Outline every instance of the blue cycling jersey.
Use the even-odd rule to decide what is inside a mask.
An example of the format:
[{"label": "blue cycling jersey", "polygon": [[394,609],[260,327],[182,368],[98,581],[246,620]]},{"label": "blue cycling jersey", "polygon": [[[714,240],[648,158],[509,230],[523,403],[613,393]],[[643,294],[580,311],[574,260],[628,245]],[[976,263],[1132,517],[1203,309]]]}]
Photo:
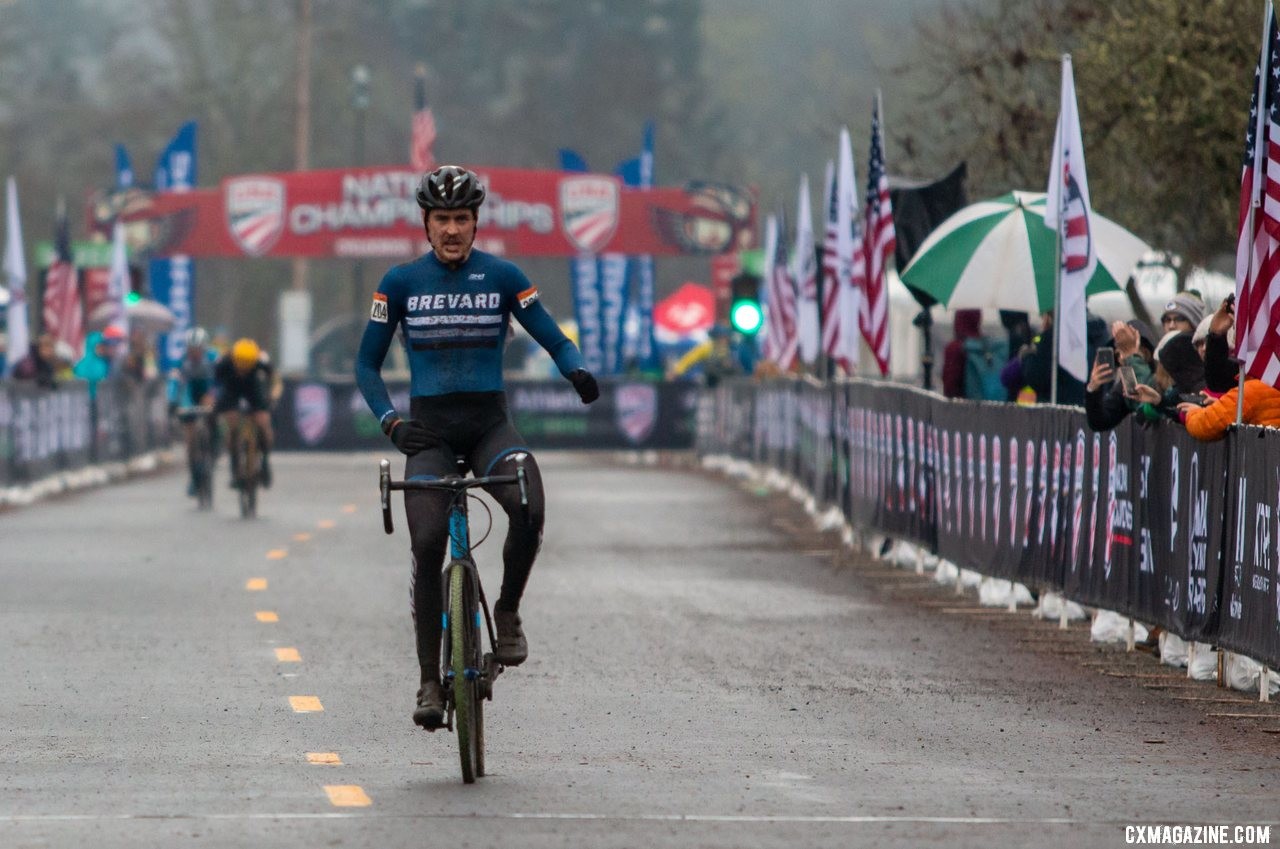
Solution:
[{"label": "blue cycling jersey", "polygon": [[378,287],[356,360],[356,380],[369,406],[380,421],[395,411],[379,371],[397,328],[402,328],[411,370],[411,396],[434,396],[457,392],[487,392],[503,390],[502,359],[510,318],[514,317],[552,357],[563,376],[585,366],[577,347],[564,335],[539,300],[538,291],[515,264],[478,250],[472,250],[466,261],[453,270],[438,260],[433,252],[388,271]]}]

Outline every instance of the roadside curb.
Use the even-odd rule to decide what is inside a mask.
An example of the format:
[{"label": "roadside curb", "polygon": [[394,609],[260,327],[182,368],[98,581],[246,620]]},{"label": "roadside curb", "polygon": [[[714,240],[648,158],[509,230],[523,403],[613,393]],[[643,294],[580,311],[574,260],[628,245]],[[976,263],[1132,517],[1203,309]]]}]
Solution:
[{"label": "roadside curb", "polygon": [[180,451],[174,447],[146,452],[126,461],[92,465],[80,469],[56,473],[29,484],[0,488],[0,513],[32,505],[43,500],[112,484],[165,471],[179,461]]}]

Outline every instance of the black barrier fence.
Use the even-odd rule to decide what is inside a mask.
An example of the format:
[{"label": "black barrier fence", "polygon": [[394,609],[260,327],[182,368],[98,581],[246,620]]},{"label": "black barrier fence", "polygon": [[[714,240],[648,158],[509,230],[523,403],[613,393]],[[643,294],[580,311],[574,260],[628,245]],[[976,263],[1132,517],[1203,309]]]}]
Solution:
[{"label": "black barrier fence", "polygon": [[[535,381],[506,381],[505,391],[512,420],[531,448],[612,449],[686,449],[693,448],[698,388],[692,384],[615,380],[601,380],[601,399],[590,405],[584,405],[571,385],[563,380]],[[285,449],[332,450],[387,449],[387,442],[354,382],[287,380],[273,416],[277,447]],[[388,387],[397,410],[409,410],[407,382],[388,382]]]},{"label": "black barrier fence", "polygon": [[42,389],[24,381],[0,381],[0,487],[30,483],[58,472],[78,470],[92,463],[122,461],[156,448],[168,446],[173,438],[163,381],[138,382],[124,377],[100,382],[93,396],[84,382],[70,382],[53,389]]},{"label": "black barrier fence", "polygon": [[1280,668],[1280,429],[1242,427],[1220,442],[1200,443],[1171,421],[1144,427],[1129,419],[1113,432],[1090,432],[1082,410],[948,400],[913,388],[857,380],[829,385],[801,381],[741,382],[723,384],[702,398],[696,446],[701,454],[726,454],[779,470],[801,481],[820,502],[838,506],[853,526],[912,541],[963,568],[1061,593],[1074,601],[1115,611],[1162,626],[1184,638],[1213,643]]}]

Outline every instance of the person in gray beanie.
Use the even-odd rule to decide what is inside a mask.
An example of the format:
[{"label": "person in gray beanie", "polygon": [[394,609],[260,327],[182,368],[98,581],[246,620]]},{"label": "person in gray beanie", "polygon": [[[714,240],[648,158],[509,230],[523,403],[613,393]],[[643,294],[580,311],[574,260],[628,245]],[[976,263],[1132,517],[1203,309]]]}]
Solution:
[{"label": "person in gray beanie", "polygon": [[1205,316],[1207,309],[1205,304],[1199,296],[1192,292],[1181,292],[1176,294],[1165,305],[1161,320],[1163,333],[1167,334],[1171,331],[1183,331],[1194,334],[1198,326]]}]

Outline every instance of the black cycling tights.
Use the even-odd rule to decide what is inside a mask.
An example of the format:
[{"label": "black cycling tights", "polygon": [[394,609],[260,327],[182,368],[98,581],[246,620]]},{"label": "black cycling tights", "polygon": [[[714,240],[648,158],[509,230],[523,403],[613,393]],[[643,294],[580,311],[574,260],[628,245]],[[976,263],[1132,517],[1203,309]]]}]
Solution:
[{"label": "black cycling tights", "polygon": [[[448,509],[451,495],[447,493],[421,490],[405,492],[405,505],[412,543],[411,611],[414,619],[417,649],[423,680],[438,680],[442,629],[441,614],[445,589],[441,571],[449,542]],[[494,607],[506,610],[517,609],[540,545],[544,521],[545,503],[539,469],[532,455],[523,452],[528,498],[528,521],[525,520],[518,487],[514,485],[487,487],[487,491],[507,514],[509,527],[503,550],[504,572],[500,595]],[[510,456],[494,464],[489,475],[512,475],[516,473],[516,461]]]}]

